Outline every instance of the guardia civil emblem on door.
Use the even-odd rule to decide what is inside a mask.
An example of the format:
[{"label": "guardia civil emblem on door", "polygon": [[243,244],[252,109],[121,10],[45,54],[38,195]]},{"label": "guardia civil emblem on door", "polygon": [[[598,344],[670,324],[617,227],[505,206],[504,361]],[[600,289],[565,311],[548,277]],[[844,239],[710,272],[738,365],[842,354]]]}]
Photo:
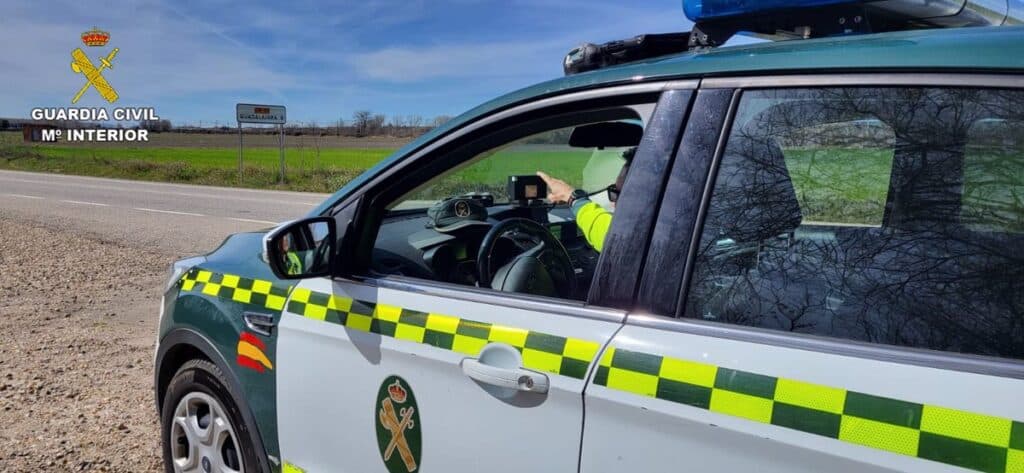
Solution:
[{"label": "guardia civil emblem on door", "polygon": [[375,406],[375,423],[378,445],[383,460],[389,473],[410,473],[419,470],[422,448],[420,419],[415,397],[408,383],[399,376],[392,375],[386,378],[379,389]]}]

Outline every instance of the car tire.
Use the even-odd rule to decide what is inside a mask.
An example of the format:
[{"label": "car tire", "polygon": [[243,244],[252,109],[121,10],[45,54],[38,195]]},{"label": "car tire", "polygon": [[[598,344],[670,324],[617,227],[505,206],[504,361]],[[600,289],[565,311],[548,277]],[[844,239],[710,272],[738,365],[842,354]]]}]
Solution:
[{"label": "car tire", "polygon": [[259,471],[260,466],[249,428],[246,424],[229,389],[225,376],[219,367],[207,360],[191,360],[181,366],[168,385],[161,410],[161,437],[165,471],[169,473],[218,471],[218,467],[222,465],[231,470],[247,473]]}]

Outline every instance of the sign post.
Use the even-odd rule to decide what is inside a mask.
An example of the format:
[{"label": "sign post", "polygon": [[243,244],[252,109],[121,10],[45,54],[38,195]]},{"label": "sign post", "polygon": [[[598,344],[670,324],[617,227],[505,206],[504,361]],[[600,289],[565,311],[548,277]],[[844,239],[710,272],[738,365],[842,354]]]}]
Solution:
[{"label": "sign post", "polygon": [[238,124],[239,147],[238,166],[238,181],[240,185],[243,181],[243,139],[242,126],[240,121]]},{"label": "sign post", "polygon": [[241,183],[243,170],[242,131],[242,123],[268,124],[274,124],[279,125],[280,173],[280,181],[283,185],[285,178],[284,130],[286,120],[286,107],[282,105],[265,105],[238,103],[236,106],[236,118],[238,123],[239,133],[239,179]]}]

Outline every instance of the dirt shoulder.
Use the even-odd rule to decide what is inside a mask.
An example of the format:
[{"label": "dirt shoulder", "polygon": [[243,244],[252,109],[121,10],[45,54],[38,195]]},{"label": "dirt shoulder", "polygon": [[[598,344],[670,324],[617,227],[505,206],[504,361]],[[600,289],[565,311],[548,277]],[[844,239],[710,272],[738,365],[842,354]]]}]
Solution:
[{"label": "dirt shoulder", "polygon": [[152,362],[160,293],[172,255],[138,249],[23,221],[0,211],[0,426],[0,472],[61,471],[96,471],[141,472],[160,470],[159,431],[152,391]]}]

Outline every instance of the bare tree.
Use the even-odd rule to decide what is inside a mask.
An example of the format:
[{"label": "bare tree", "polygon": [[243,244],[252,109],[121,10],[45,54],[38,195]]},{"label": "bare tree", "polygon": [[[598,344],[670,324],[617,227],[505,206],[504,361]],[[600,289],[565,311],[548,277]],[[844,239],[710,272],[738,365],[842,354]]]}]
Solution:
[{"label": "bare tree", "polygon": [[408,126],[405,116],[400,114],[396,114],[391,117],[389,122],[390,134],[394,136],[401,136],[403,132]]},{"label": "bare tree", "polygon": [[[297,138],[294,140],[295,144],[296,154],[298,159],[291,162],[295,163],[297,161],[300,169],[305,169],[304,152],[304,143],[303,139]],[[300,126],[296,122],[295,127]],[[292,133],[288,133],[289,135]]]},{"label": "bare tree", "polygon": [[172,127],[170,120],[164,119],[159,120],[147,120],[138,122],[140,128],[154,132],[164,132],[171,131]]},{"label": "bare tree", "polygon": [[318,126],[316,121],[310,121],[310,127],[312,128],[313,138],[313,144],[315,152],[314,158],[315,162],[315,168],[320,169],[320,154],[322,143],[323,134],[323,130]]},{"label": "bare tree", "polygon": [[384,126],[387,119],[385,115],[381,114],[374,114],[371,119],[370,124],[370,130],[372,135],[379,135],[383,134]]},{"label": "bare tree", "polygon": [[373,117],[372,112],[367,110],[360,110],[353,113],[353,121],[352,125],[355,129],[355,133],[357,137],[367,136],[369,132],[370,123]]},{"label": "bare tree", "polygon": [[447,115],[439,115],[432,120],[431,126],[436,127],[440,126],[451,120],[452,117]]}]

